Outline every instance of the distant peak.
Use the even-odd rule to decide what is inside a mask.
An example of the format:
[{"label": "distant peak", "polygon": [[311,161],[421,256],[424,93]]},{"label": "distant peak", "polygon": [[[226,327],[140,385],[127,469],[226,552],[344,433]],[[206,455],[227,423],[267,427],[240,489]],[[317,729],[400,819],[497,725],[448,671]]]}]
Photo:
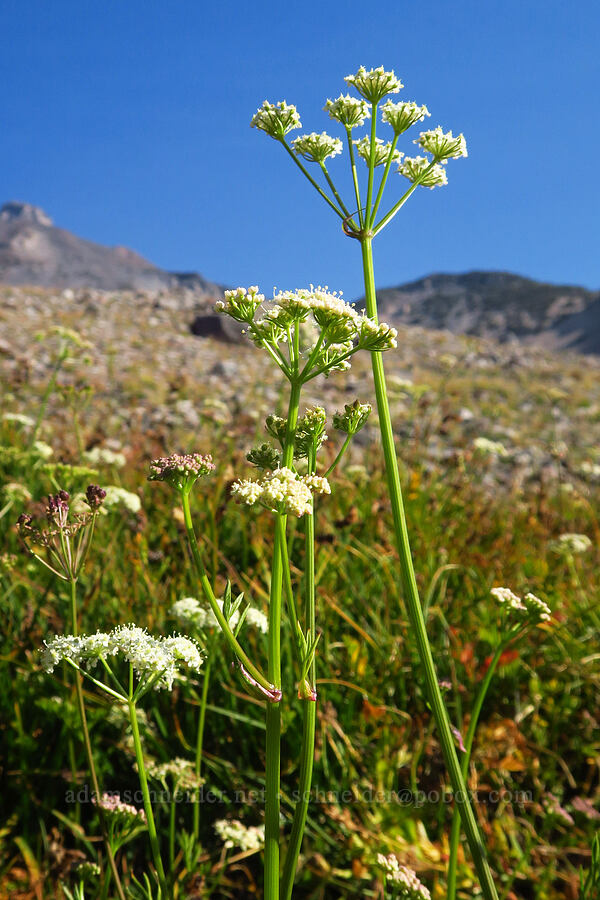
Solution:
[{"label": "distant peak", "polygon": [[31,204],[15,201],[9,201],[0,208],[0,222],[18,221],[29,224],[36,224],[46,226],[53,226],[53,221],[42,209]]}]

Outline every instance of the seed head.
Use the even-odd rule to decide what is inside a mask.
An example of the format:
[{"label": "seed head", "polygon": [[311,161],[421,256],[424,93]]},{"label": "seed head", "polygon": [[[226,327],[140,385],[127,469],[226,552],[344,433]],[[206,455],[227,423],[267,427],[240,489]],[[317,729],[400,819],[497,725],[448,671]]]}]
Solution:
[{"label": "seed head", "polygon": [[333,425],[335,429],[350,435],[354,435],[364,427],[372,411],[371,404],[363,404],[356,400],[351,404],[346,404],[343,413],[336,412],[333,417]]}]

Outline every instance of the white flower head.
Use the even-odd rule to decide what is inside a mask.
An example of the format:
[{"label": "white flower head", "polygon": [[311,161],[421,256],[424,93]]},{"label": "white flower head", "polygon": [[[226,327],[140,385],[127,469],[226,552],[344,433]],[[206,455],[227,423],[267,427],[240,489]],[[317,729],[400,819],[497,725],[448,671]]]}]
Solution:
[{"label": "white flower head", "polygon": [[525,620],[534,624],[550,621],[551,617],[551,611],[548,605],[538,597],[531,593],[527,593],[523,599],[512,592],[509,588],[503,587],[492,588],[490,592],[499,602],[507,607],[511,613],[516,614],[521,620]]},{"label": "white flower head", "polygon": [[348,95],[341,95],[335,100],[328,99],[324,108],[329,114],[330,118],[339,122],[348,128],[352,128],[363,125],[366,118],[370,118],[370,112],[366,101]]},{"label": "white flower head", "polygon": [[378,866],[384,870],[386,882],[391,884],[395,897],[401,900],[431,900],[430,892],[421,882],[413,870],[400,864],[395,856],[391,854],[386,857],[382,854],[378,854],[377,861]]},{"label": "white flower head", "polygon": [[251,852],[260,850],[264,845],[265,837],[264,826],[246,826],[237,820],[218,820],[214,826],[217,835],[224,841],[224,845],[226,849],[236,847],[245,852]]},{"label": "white flower head", "polygon": [[216,311],[224,313],[238,321],[250,324],[253,320],[257,309],[265,299],[264,295],[260,294],[257,286],[252,286],[247,289],[240,287],[234,290],[228,290],[224,292],[225,300],[219,300],[215,305]]},{"label": "white flower head", "polygon": [[[385,143],[382,139],[376,138],[374,153],[374,164],[376,167],[387,162],[391,149],[391,142]],[[365,136],[358,140],[353,140],[359,154],[365,160],[368,165],[370,164],[371,150],[371,142],[370,137]],[[392,162],[399,162],[403,155],[399,150],[395,149],[392,155]]]},{"label": "white flower head", "polygon": [[564,533],[549,544],[550,549],[557,553],[567,555],[580,555],[588,551],[592,546],[592,542],[588,536],[584,534],[574,533]]},{"label": "white flower head", "polygon": [[320,134],[314,132],[295,138],[292,142],[294,152],[308,161],[313,162],[322,163],[328,158],[341,154],[343,145],[340,139],[331,137],[325,131]]},{"label": "white flower head", "polygon": [[396,135],[400,135],[417,122],[421,121],[430,114],[426,106],[419,106],[413,101],[396,102],[389,100],[381,107],[382,120],[391,125]]},{"label": "white flower head", "polygon": [[500,442],[491,440],[482,436],[480,436],[474,439],[473,446],[475,450],[484,455],[493,456],[503,458],[509,457],[509,453],[505,446]]},{"label": "white flower head", "polygon": [[301,127],[300,116],[295,106],[287,104],[285,100],[274,104],[265,100],[251,120],[251,127],[255,127],[266,132],[270,136],[277,140],[282,140],[288,132]]},{"label": "white flower head", "polygon": [[106,509],[123,508],[135,515],[141,511],[142,504],[138,495],[119,486],[110,485],[105,488],[106,494],[103,505]]},{"label": "white flower head", "polygon": [[368,71],[362,65],[356,74],[352,74],[345,77],[347,84],[352,85],[365,99],[371,103],[377,103],[386,95],[392,93],[398,93],[403,86],[402,82],[398,79],[393,71],[385,71],[382,66]]},{"label": "white flower head", "polygon": [[497,587],[490,590],[490,592],[498,602],[506,606],[515,611],[525,611],[526,608],[519,597],[508,588],[504,587]]},{"label": "white flower head", "polygon": [[123,468],[126,464],[126,458],[124,454],[120,452],[115,452],[108,448],[103,448],[97,446],[86,452],[84,456],[87,462],[94,466],[103,465],[112,466],[116,468]]},{"label": "white flower head", "polygon": [[300,477],[289,468],[283,467],[266,474],[263,478],[257,481],[251,480],[237,481],[232,488],[232,495],[240,502],[250,505],[259,504],[272,511],[294,515],[298,517],[305,515],[311,515],[313,511],[313,493],[330,493],[330,488],[327,479],[314,476],[306,476]]},{"label": "white flower head", "polygon": [[419,138],[413,142],[417,144],[424,150],[431,153],[436,162],[442,162],[451,158],[468,157],[465,137],[462,133],[454,137],[451,131],[444,133],[440,125],[437,128],[427,131],[421,133]]},{"label": "white flower head", "polygon": [[413,158],[409,157],[405,157],[398,167],[398,172],[413,183],[417,182],[422,186],[432,188],[447,184],[447,176],[445,168],[439,164],[432,164],[431,160],[425,157],[418,156]]}]

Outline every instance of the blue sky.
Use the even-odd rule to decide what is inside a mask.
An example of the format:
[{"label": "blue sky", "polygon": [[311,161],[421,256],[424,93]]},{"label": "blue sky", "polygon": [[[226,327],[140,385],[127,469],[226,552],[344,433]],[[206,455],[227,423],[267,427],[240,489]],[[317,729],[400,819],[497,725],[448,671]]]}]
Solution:
[{"label": "blue sky", "polygon": [[[470,158],[448,163],[449,186],[431,191],[421,188],[375,243],[376,282],[383,288],[431,273],[494,267],[546,280],[600,288],[598,148],[600,144],[599,5],[583,0],[573,5],[552,0],[361,3],[355,2],[255,3],[130,0],[3,0],[0,7],[2,101],[0,105],[0,200],[21,199],[42,206],[58,224],[99,243],[128,245],[165,269],[199,271],[211,279],[232,285],[257,283],[266,291],[321,282],[353,299],[363,292],[358,244],[342,235],[338,221],[273,140],[248,125],[261,101],[285,99],[299,107],[304,131],[339,133],[322,108],[326,99],[347,90],[342,78],[362,65],[393,68],[406,86],[394,99],[413,99],[430,107],[427,128],[440,124],[466,135]],[[331,174],[347,189],[345,156],[331,160]],[[394,174],[386,195],[391,202],[405,188],[406,180]],[[411,130],[399,148],[414,154]]]}]

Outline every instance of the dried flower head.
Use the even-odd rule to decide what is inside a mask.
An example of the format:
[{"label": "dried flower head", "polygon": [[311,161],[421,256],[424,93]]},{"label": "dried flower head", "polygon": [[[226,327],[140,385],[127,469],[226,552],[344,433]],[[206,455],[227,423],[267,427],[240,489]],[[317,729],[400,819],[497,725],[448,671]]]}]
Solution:
[{"label": "dried flower head", "polygon": [[322,163],[328,158],[341,154],[343,145],[341,140],[330,136],[325,132],[319,134],[314,132],[309,134],[300,136],[292,141],[294,152],[310,162]]},{"label": "dried flower head", "polygon": [[174,454],[170,456],[156,459],[151,462],[150,469],[149,481],[162,481],[181,491],[188,493],[199,478],[215,470],[215,466],[210,455],[202,455],[198,453],[191,454]]},{"label": "dried flower head", "polygon": [[[392,146],[390,142],[385,143],[382,139],[376,138],[374,153],[374,166],[376,167],[386,163],[389,157]],[[365,136],[358,140],[353,141],[357,149],[357,153],[370,165],[371,149],[371,142],[370,137]],[[395,148],[392,157],[392,162],[399,162],[404,154]]]},{"label": "dried flower head", "polygon": [[454,137],[451,131],[444,133],[440,125],[437,128],[427,131],[421,133],[419,138],[413,142],[417,144],[425,151],[431,153],[435,162],[442,162],[451,158],[468,157],[465,137],[462,133]]},{"label": "dried flower head", "polygon": [[398,172],[413,183],[417,183],[422,186],[432,188],[447,184],[447,176],[446,171],[442,165],[434,164],[426,157],[417,156],[413,158],[405,157],[398,167]]},{"label": "dried flower head", "polygon": [[412,101],[396,102],[389,100],[381,107],[382,120],[391,125],[396,135],[403,133],[415,123],[423,120],[427,116],[431,116],[425,105],[421,106]]},{"label": "dried flower head", "polygon": [[284,514],[290,514],[299,517],[313,514],[313,493],[330,493],[330,487],[326,479],[313,476],[299,476],[290,469],[284,467],[267,474],[259,481],[247,480],[237,481],[232,488],[232,495],[240,502],[250,505],[259,504],[272,511]]},{"label": "dried flower head", "polygon": [[335,429],[350,435],[354,435],[364,427],[372,411],[371,404],[363,404],[357,399],[351,404],[346,404],[343,413],[336,412],[333,417],[333,425]]},{"label": "dried flower head", "polygon": [[265,100],[251,120],[251,127],[255,127],[266,132],[270,136],[277,140],[283,140],[286,134],[290,131],[301,127],[301,123],[299,113],[294,105],[289,105],[284,101],[273,104]]},{"label": "dried flower head", "polygon": [[351,128],[363,125],[366,118],[370,118],[370,112],[366,101],[353,97],[349,95],[341,95],[335,100],[328,99],[324,108],[329,114],[330,118],[339,122],[348,128]]},{"label": "dried flower head", "polygon": [[398,93],[403,86],[402,82],[395,75],[394,71],[385,71],[382,66],[367,71],[364,66],[361,66],[356,74],[352,74],[345,77],[347,84],[352,85],[365,99],[371,103],[377,103],[386,95],[392,93]]}]

